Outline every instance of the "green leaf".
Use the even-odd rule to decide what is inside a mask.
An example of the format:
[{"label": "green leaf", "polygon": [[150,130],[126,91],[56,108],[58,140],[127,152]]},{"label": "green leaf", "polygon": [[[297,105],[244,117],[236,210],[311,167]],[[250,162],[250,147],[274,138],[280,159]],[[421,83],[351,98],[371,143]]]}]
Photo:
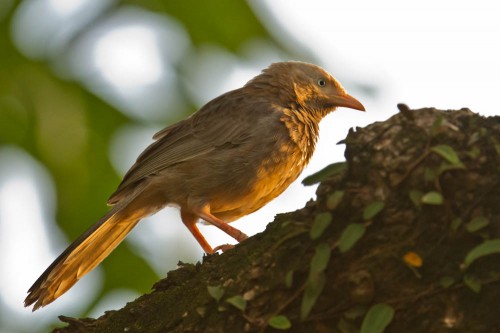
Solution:
[{"label": "green leaf", "polygon": [[454,231],[458,230],[458,229],[463,222],[463,220],[461,218],[457,217],[453,219],[451,223],[450,228]]},{"label": "green leaf", "polygon": [[246,307],[247,304],[245,299],[241,296],[240,295],[236,295],[226,299],[226,302],[232,305],[238,309],[242,311],[245,311]]},{"label": "green leaf", "polygon": [[328,209],[333,211],[340,203],[342,200],[344,196],[344,191],[337,190],[330,195],[328,196],[327,200],[326,205]]},{"label": "green leaf", "polygon": [[292,327],[291,323],[287,317],[283,315],[272,316],[268,321],[268,325],[273,328],[281,330],[287,330]]},{"label": "green leaf", "polygon": [[443,202],[443,197],[440,193],[435,191],[431,191],[423,195],[421,201],[423,202],[421,203],[432,205],[441,205]]},{"label": "green leaf", "polygon": [[436,172],[434,169],[426,167],[424,170],[424,178],[426,182],[433,182],[436,178]]},{"label": "green leaf", "polygon": [[301,309],[301,320],[304,320],[309,314],[317,299],[321,293],[324,287],[326,279],[324,272],[330,259],[331,252],[331,248],[329,244],[324,242],[317,245],[315,249],[315,253],[311,260],[308,278],[306,282],[306,287],[302,298]]},{"label": "green leaf", "polygon": [[321,213],[317,215],[316,216],[314,222],[310,231],[310,238],[314,240],[315,239],[319,238],[330,224],[332,220],[332,216],[330,213],[326,212],[325,213]]},{"label": "green leaf", "polygon": [[462,163],[461,162],[457,154],[453,148],[448,145],[438,145],[431,148],[430,150],[436,153],[442,157],[450,163],[454,165],[458,165]]},{"label": "green leaf", "polygon": [[363,235],[366,229],[364,225],[360,223],[352,223],[347,226],[343,231],[339,240],[339,249],[341,253],[344,253],[351,249],[356,243]]},{"label": "green leaf", "polygon": [[491,240],[487,240],[473,248],[466,256],[464,262],[464,268],[468,267],[476,260],[484,256],[494,254],[500,253],[500,239],[495,239]]},{"label": "green leaf", "polygon": [[321,243],[317,245],[315,249],[315,253],[311,260],[310,270],[310,274],[317,274],[323,272],[326,268],[330,259],[331,251],[331,247],[327,244],[329,243]]},{"label": "green leaf", "polygon": [[293,276],[294,272],[295,271],[292,270],[288,271],[285,277],[285,286],[288,288],[292,287],[293,283]]},{"label": "green leaf", "polygon": [[435,136],[438,133],[443,121],[443,117],[440,115],[438,116],[437,116],[433,123],[431,127],[431,136]]},{"label": "green leaf", "polygon": [[466,152],[466,153],[470,158],[475,160],[481,153],[480,149],[474,146],[470,151]]},{"label": "green leaf", "polygon": [[461,170],[466,169],[465,165],[461,163],[457,164],[449,164],[445,162],[442,162],[439,167],[438,174],[440,175],[447,171],[452,170]]},{"label": "green leaf", "polygon": [[421,201],[423,194],[424,193],[418,190],[411,190],[409,193],[410,200],[412,201],[412,202],[417,208],[421,206]]},{"label": "green leaf", "polygon": [[225,291],[224,290],[220,285],[215,285],[217,286],[207,286],[207,290],[210,296],[216,300],[216,302],[219,302],[222,297],[223,296]]},{"label": "green leaf", "polygon": [[376,216],[376,215],[382,211],[385,205],[383,201],[375,201],[371,203],[364,209],[363,214],[363,218],[366,222],[366,220],[370,220]]},{"label": "green leaf", "polygon": [[373,305],[368,311],[364,318],[361,326],[360,333],[382,333],[392,320],[394,315],[394,309],[390,306],[383,303],[378,303],[380,304]]},{"label": "green leaf", "polygon": [[317,172],[305,178],[302,182],[302,184],[307,186],[309,185],[313,185],[320,182],[325,180],[331,176],[340,173],[344,172],[347,168],[347,163],[345,162],[337,162],[339,163],[334,163],[329,165]]},{"label": "green leaf", "polygon": [[301,320],[306,319],[312,309],[323,289],[326,281],[326,276],[323,272],[319,274],[309,274],[309,276],[306,283],[306,287],[302,298],[301,307],[301,316],[300,314]]},{"label": "green leaf", "polygon": [[206,316],[207,308],[205,307],[198,307],[195,309],[199,316],[203,318]]},{"label": "green leaf", "polygon": [[470,275],[465,275],[463,279],[463,281],[473,292],[478,293],[480,292],[482,287],[481,284],[481,283],[477,278]]},{"label": "green leaf", "polygon": [[441,277],[439,282],[441,286],[445,288],[449,288],[451,286],[455,283],[455,279],[449,276],[445,276]]},{"label": "green leaf", "polygon": [[467,223],[465,227],[468,232],[475,232],[485,227],[489,224],[490,220],[485,217],[481,216],[480,217],[476,217],[471,220],[471,221]]}]

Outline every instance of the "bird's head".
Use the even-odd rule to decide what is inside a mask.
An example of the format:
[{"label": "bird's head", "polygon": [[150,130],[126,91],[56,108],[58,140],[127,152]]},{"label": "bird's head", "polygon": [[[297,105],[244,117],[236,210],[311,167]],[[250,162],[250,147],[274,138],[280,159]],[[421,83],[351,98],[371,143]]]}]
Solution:
[{"label": "bird's head", "polygon": [[337,107],[344,107],[358,110],[365,111],[364,106],[356,99],[348,94],[337,80],[320,67],[309,63],[291,61],[275,63],[270,66],[264,71],[263,75],[274,79],[281,82],[283,87],[287,87],[287,96],[289,96],[304,109],[319,112],[322,116],[333,110]]},{"label": "bird's head", "polygon": [[291,76],[297,101],[303,107],[307,109],[321,111],[327,113],[333,110],[337,107],[345,107],[362,111],[365,111],[364,106],[356,99],[348,94],[338,81],[323,69],[315,65],[299,62],[289,62]]}]

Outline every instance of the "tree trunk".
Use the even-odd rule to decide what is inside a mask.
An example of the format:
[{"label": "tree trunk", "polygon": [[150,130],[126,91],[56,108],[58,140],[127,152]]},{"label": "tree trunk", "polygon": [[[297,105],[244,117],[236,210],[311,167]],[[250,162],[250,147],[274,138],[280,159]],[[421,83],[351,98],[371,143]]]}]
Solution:
[{"label": "tree trunk", "polygon": [[321,181],[315,201],[310,201],[302,210],[277,216],[264,232],[248,239],[224,254],[207,256],[198,265],[184,264],[154,285],[153,292],[142,296],[119,311],[111,311],[97,319],[60,318],[70,325],[54,332],[273,332],[279,329],[294,332],[379,332],[385,328],[385,332],[500,332],[500,167],[500,117],[484,118],[468,110],[446,111],[431,109],[410,110],[404,105],[399,105],[400,113],[383,122],[350,131],[346,139],[346,163],[337,163],[306,179],[307,184]]}]

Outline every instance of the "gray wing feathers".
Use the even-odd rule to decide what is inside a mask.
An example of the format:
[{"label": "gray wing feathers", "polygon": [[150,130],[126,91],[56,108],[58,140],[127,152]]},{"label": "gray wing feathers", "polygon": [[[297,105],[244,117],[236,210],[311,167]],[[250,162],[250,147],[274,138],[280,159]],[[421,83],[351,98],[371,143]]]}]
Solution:
[{"label": "gray wing feathers", "polygon": [[255,114],[266,110],[259,109],[256,101],[245,101],[245,95],[239,88],[220,96],[208,103],[192,116],[178,123],[163,129],[154,135],[155,142],[150,145],[138,158],[136,162],[127,173],[119,187],[107,202],[113,204],[120,200],[121,194],[125,188],[175,164],[212,153],[216,148],[228,144],[235,146],[241,144],[253,134]]}]

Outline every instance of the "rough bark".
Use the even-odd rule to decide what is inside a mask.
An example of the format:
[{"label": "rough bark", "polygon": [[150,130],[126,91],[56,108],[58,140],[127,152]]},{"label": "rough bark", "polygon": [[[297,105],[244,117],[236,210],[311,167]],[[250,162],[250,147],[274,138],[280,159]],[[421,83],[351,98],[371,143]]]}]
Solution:
[{"label": "rough bark", "polygon": [[[346,139],[346,163],[333,165],[308,180],[321,180],[316,199],[298,211],[277,216],[264,232],[254,236],[224,254],[205,257],[202,264],[182,264],[155,285],[152,292],[139,298],[120,310],[108,312],[98,319],[81,319],[61,318],[68,326],[54,332],[274,332],[267,322],[274,316],[283,315],[291,322],[290,332],[358,332],[369,308],[381,302],[394,310],[394,315],[385,332],[494,332],[500,330],[499,302],[500,298],[500,251],[491,240],[500,239],[500,117],[484,118],[468,110],[446,111],[431,109],[410,110],[404,105],[399,105],[400,113],[385,121],[351,131]],[[464,264],[468,252],[489,239],[493,253]],[[214,296],[223,289],[223,294],[218,302]],[[313,306],[309,314],[304,310],[308,304]],[[349,250],[349,241],[355,242]]]}]

